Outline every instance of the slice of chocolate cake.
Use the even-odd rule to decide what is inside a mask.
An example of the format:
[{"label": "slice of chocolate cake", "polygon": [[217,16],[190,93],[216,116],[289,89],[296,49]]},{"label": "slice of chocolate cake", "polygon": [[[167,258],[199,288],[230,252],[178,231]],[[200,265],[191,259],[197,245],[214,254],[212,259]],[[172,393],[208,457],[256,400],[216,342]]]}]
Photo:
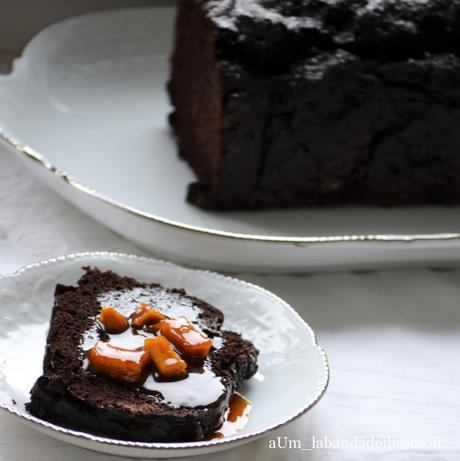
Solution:
[{"label": "slice of chocolate cake", "polygon": [[196,171],[198,182],[190,187],[189,200],[202,207],[219,209],[354,203],[393,205],[434,203],[451,204],[460,202],[460,0],[180,0],[169,93],[175,109],[171,121],[177,134],[181,154]]},{"label": "slice of chocolate cake", "polygon": [[257,351],[251,343],[241,338],[239,334],[221,329],[224,317],[221,311],[199,299],[187,295],[184,290],[165,288],[157,284],[140,283],[132,278],[122,277],[110,271],[102,272],[97,269],[85,268],[86,272],[75,286],[57,285],[42,374],[33,386],[28,411],[38,417],[62,426],[103,436],[130,441],[161,442],[197,441],[217,430],[222,425],[231,397],[244,380],[250,378],[257,369]]}]

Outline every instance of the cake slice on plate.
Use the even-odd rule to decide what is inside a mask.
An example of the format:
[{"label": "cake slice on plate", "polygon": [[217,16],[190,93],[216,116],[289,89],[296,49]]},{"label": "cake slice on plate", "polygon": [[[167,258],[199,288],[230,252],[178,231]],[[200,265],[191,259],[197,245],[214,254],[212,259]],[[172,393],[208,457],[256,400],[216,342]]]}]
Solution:
[{"label": "cake slice on plate", "polygon": [[221,311],[199,299],[188,295],[182,289],[169,289],[157,284],[141,283],[132,278],[120,276],[110,271],[102,272],[94,268],[88,268],[76,286],[57,285],[50,328],[47,341],[42,375],[33,386],[28,411],[37,417],[65,427],[112,438],[133,441],[158,442],[180,442],[201,440],[219,429],[223,422],[232,397],[239,386],[256,372],[258,352],[252,344],[236,333],[222,329],[224,317]]}]

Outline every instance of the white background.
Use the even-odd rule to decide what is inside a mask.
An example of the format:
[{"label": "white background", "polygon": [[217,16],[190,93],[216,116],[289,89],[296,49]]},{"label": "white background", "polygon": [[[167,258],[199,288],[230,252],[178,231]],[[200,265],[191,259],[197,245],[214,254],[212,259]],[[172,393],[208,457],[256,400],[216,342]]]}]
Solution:
[{"label": "white background", "polygon": [[105,9],[147,5],[168,5],[176,3],[176,0],[42,0],[38,1],[32,0],[0,0],[0,55],[5,54],[9,55],[15,51],[19,51],[35,33],[52,23],[68,17],[92,11]]}]

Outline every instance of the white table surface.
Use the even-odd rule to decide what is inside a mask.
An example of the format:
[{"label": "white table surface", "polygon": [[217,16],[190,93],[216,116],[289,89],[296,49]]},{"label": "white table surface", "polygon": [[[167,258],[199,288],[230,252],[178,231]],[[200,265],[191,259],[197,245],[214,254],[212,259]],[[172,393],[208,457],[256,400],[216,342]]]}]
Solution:
[{"label": "white table surface", "polygon": [[[240,275],[245,279],[265,287],[283,297],[297,309],[316,331],[320,343],[328,353],[331,369],[330,387],[322,401],[311,411],[289,426],[281,429],[273,435],[240,448],[207,457],[207,460],[249,460],[253,461],[290,460],[432,460],[460,460],[460,270],[438,271],[410,270],[293,276],[268,276]],[[110,250],[143,254],[143,251],[81,213],[48,190],[21,168],[13,154],[0,150],[0,272],[11,272],[26,264],[66,253],[90,250]],[[70,461],[84,459],[88,461],[122,459],[86,451],[49,438],[27,427],[8,414],[0,413],[0,460]],[[313,435],[318,439],[326,437],[335,443],[357,444],[354,437],[365,442],[373,438],[389,445],[388,439],[410,441],[421,444],[439,440],[440,449],[338,448],[303,451],[292,449],[270,448],[270,441],[278,436],[300,441],[305,448],[311,447]]]}]

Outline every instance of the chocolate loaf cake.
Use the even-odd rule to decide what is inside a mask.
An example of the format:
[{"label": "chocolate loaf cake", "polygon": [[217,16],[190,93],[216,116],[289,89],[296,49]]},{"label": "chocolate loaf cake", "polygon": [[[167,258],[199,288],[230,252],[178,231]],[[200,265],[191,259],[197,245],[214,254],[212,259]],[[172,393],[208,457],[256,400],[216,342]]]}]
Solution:
[{"label": "chocolate loaf cake", "polygon": [[[220,427],[232,396],[241,383],[252,376],[257,368],[257,351],[252,344],[234,332],[222,330],[223,316],[221,311],[199,299],[189,296],[182,290],[168,289],[156,284],[146,284],[127,277],[122,277],[110,271],[102,272],[96,269],[86,268],[86,272],[75,286],[57,285],[42,374],[33,386],[28,411],[37,417],[65,427],[121,440],[153,442],[179,442],[200,440]],[[141,352],[146,336],[152,336],[144,330],[125,329],[124,333],[116,334],[111,330],[105,331],[101,325],[101,310],[109,309],[126,319],[137,303],[147,303],[161,310],[161,318],[184,316],[210,340],[212,345],[206,357],[199,361],[187,361],[188,376],[184,379],[169,381],[163,379],[149,369],[148,374],[135,384],[95,372],[92,366],[91,352],[100,345],[132,354],[121,346]]]},{"label": "chocolate loaf cake", "polygon": [[196,172],[198,181],[190,186],[188,199],[201,207],[219,209],[357,203],[388,205],[438,203],[453,204],[460,202],[460,0],[180,0],[169,92],[175,110],[170,119],[177,134],[180,151]]}]

